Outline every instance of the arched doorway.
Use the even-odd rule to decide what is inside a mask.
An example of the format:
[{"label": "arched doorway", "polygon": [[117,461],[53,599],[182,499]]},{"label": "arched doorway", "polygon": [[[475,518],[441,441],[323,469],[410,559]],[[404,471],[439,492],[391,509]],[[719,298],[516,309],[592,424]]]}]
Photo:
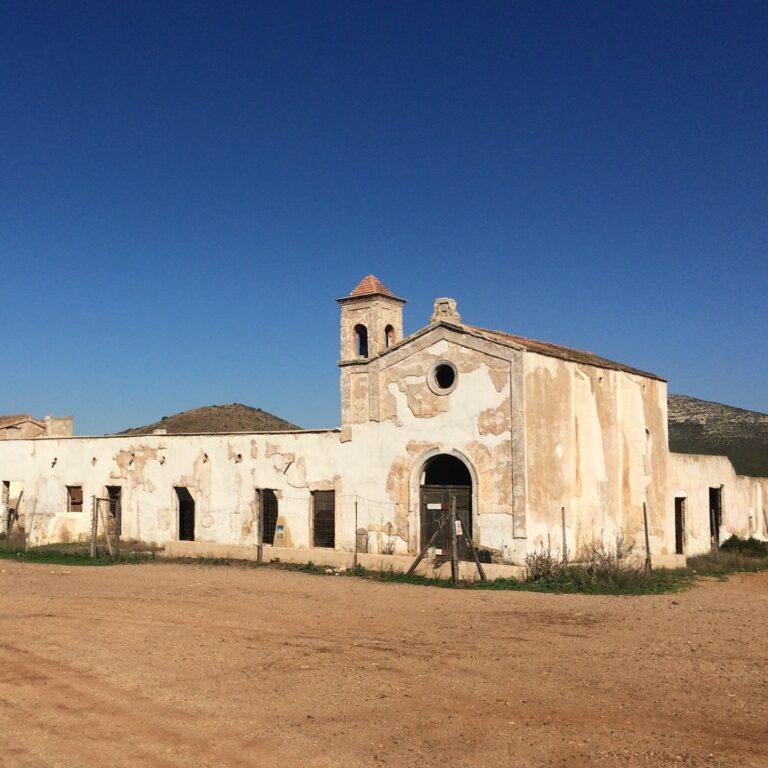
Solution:
[{"label": "arched doorway", "polygon": [[[458,458],[449,454],[438,454],[429,459],[424,465],[420,481],[420,511],[421,540],[422,546],[428,542],[438,528],[441,520],[450,512],[452,501],[455,497],[457,517],[462,524],[462,535],[458,537],[458,550],[460,559],[469,559],[470,555],[466,537],[472,538],[472,477],[466,464]],[[447,554],[450,550],[450,529],[445,524],[443,536],[438,536],[434,546],[443,550]]]}]

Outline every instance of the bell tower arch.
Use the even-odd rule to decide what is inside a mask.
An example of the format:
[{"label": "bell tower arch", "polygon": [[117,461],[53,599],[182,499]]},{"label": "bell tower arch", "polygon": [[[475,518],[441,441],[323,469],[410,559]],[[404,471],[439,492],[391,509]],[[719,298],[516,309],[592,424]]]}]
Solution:
[{"label": "bell tower arch", "polygon": [[372,375],[369,363],[403,339],[403,307],[406,301],[396,296],[373,275],[365,276],[349,295],[339,299],[340,313],[340,350],[342,427],[370,420],[370,392],[375,383],[370,380]]},{"label": "bell tower arch", "polygon": [[341,362],[360,361],[376,357],[403,338],[403,326],[402,309],[406,301],[397,297],[373,275],[367,275],[348,296],[338,299],[341,313]]}]

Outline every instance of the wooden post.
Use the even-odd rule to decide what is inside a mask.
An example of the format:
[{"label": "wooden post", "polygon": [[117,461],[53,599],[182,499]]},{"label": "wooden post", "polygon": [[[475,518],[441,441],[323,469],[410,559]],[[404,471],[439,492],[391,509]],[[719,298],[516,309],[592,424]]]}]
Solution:
[{"label": "wooden post", "polygon": [[765,508],[763,508],[764,530],[764,535],[768,536],[768,513],[767,513]]},{"label": "wooden post", "polygon": [[645,569],[649,571],[652,570],[651,555],[649,541],[649,533],[647,511],[647,506],[646,502],[643,502],[643,510],[644,528],[645,540],[646,554]]},{"label": "wooden post", "polygon": [[717,518],[715,509],[710,506],[711,539],[711,548],[715,553],[715,558],[719,563],[719,542],[718,544],[719,533],[717,529]]},{"label": "wooden post", "polygon": [[27,525],[27,529],[25,539],[25,552],[27,552],[34,522],[35,514],[36,509],[37,497],[35,497],[32,510],[29,521]]},{"label": "wooden post", "polygon": [[459,578],[458,565],[458,551],[456,525],[457,521],[456,508],[456,500],[454,495],[451,495],[451,512],[450,516],[451,534],[451,572],[452,580],[454,584],[458,583]]},{"label": "wooden post", "polygon": [[99,499],[96,499],[97,508],[105,531],[105,536],[108,550],[110,558],[113,558],[113,549],[112,544],[110,539],[106,516],[105,516],[103,508],[100,502],[103,500]]},{"label": "wooden post", "polygon": [[118,498],[115,509],[115,535],[116,539],[115,544],[115,557],[119,557],[120,551],[121,523],[122,518],[121,511],[121,500]]},{"label": "wooden post", "polygon": [[10,545],[10,540],[14,523],[18,522],[19,514],[19,510],[23,497],[24,491],[22,490],[16,500],[16,505],[12,511],[10,507],[10,498],[7,507],[7,518],[6,541],[6,550]]},{"label": "wooden post", "polygon": [[355,530],[354,534],[355,544],[355,549],[353,561],[353,568],[357,570],[358,564],[358,502],[357,493],[355,493],[355,500],[354,504],[355,512]]},{"label": "wooden post", "polygon": [[471,537],[466,534],[469,529],[466,523],[466,521],[462,516],[461,521],[464,530],[465,538],[469,547],[476,565],[481,581],[487,581],[487,577],[483,568]]},{"label": "wooden post", "polygon": [[565,508],[563,505],[561,508],[561,517],[562,539],[563,562],[567,567],[568,561],[567,538],[566,529],[566,525]]},{"label": "wooden post", "polygon": [[24,490],[22,489],[19,494],[16,504],[15,513],[15,521],[17,525],[20,518],[20,513],[24,496]]},{"label": "wooden post", "polygon": [[98,526],[98,516],[95,495],[92,495],[92,526],[91,537],[90,558],[96,558],[96,542]]},{"label": "wooden post", "polygon": [[411,565],[405,575],[412,575],[428,550],[437,539],[443,528],[445,520],[443,518],[435,531],[429,540],[429,541],[424,544],[419,554]]}]

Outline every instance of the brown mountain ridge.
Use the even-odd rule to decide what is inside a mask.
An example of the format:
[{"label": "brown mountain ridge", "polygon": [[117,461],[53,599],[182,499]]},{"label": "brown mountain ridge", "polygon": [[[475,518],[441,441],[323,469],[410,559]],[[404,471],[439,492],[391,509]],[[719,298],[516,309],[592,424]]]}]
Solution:
[{"label": "brown mountain ridge", "polygon": [[125,435],[134,435],[151,434],[157,430],[166,430],[167,434],[225,433],[240,432],[266,432],[296,430],[301,428],[285,420],[261,409],[237,403],[222,405],[213,405],[192,409],[170,416],[165,416],[159,421],[143,426],[128,429],[118,434]]}]

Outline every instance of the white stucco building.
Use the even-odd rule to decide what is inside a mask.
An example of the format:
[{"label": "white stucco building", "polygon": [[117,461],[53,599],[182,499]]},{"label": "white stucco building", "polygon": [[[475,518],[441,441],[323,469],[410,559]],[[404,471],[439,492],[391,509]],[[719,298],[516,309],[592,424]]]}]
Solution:
[{"label": "white stucco building", "polygon": [[346,563],[357,549],[369,564],[390,565],[413,559],[435,528],[435,519],[454,497],[468,535],[498,563],[522,565],[526,554],[544,546],[560,554],[564,541],[573,557],[584,543],[632,541],[644,552],[643,509],[647,514],[651,551],[657,564],[675,564],[684,555],[708,550],[712,536],[751,535],[766,538],[768,479],[737,476],[727,458],[670,454],[667,437],[667,386],[662,378],[588,353],[463,323],[452,299],[438,299],[428,326],[403,339],[403,301],[370,275],[339,302],[341,317],[341,425],[339,429],[262,433],[44,438],[0,441],[0,481],[24,487],[23,519],[33,544],[88,537],[91,496],[120,500],[123,537],[165,544],[174,552],[253,556],[263,540],[266,558]]}]

